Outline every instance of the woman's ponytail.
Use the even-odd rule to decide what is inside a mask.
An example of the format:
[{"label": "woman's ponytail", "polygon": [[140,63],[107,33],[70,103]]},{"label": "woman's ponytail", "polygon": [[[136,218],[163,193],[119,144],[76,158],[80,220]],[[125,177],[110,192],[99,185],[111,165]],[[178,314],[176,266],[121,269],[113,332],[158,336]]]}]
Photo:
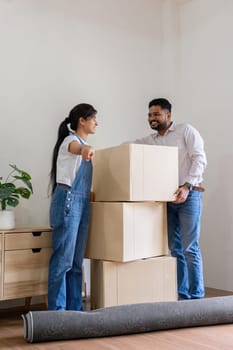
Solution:
[{"label": "woman's ponytail", "polygon": [[54,148],[52,156],[52,165],[50,175],[50,179],[52,187],[52,193],[54,192],[56,185],[56,175],[57,171],[56,166],[58,154],[60,146],[65,138],[69,135],[70,132],[68,128],[69,121],[69,117],[67,117],[60,125],[58,131],[58,136],[57,141]]}]

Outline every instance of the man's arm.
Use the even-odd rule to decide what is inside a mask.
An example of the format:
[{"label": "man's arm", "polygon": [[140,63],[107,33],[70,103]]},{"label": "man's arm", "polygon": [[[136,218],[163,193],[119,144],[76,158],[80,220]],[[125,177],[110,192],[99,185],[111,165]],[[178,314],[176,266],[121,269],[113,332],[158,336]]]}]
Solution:
[{"label": "man's arm", "polygon": [[204,149],[204,143],[202,138],[197,130],[190,125],[187,125],[185,132],[185,136],[184,134],[188,154],[191,160],[191,165],[187,176],[183,185],[178,188],[176,193],[177,199],[173,202],[178,204],[185,202],[188,196],[190,189],[191,185],[195,185],[200,184],[200,181],[202,181],[204,171],[207,165],[206,155]]},{"label": "man's arm", "polygon": [[189,174],[186,180],[186,182],[190,183],[194,185],[198,183],[199,179],[202,179],[204,171],[207,165],[206,155],[204,149],[204,143],[202,138],[199,133],[196,129],[189,125],[186,130],[185,133],[185,139],[187,147],[187,151],[191,160],[191,166],[189,172]]}]

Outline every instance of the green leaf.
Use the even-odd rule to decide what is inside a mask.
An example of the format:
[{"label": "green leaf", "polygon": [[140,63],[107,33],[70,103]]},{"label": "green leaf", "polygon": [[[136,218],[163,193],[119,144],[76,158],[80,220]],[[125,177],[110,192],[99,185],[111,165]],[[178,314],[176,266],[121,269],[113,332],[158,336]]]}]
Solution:
[{"label": "green leaf", "polygon": [[31,176],[27,173],[28,172],[22,171],[22,177],[26,180],[31,180]]},{"label": "green leaf", "polygon": [[10,207],[15,207],[19,204],[19,200],[15,198],[11,198],[13,197],[7,199],[7,205],[12,206]]},{"label": "green leaf", "polygon": [[6,199],[12,195],[12,194],[15,190],[16,189],[14,185],[13,184],[13,188],[12,186],[0,187],[0,199]]},{"label": "green leaf", "polygon": [[11,177],[14,177],[15,179],[24,180],[28,180],[26,181],[31,180],[31,176],[29,174],[25,173],[24,172],[21,176],[17,176],[17,175]]},{"label": "green leaf", "polygon": [[12,189],[13,192],[16,188],[16,186],[12,183],[5,183],[1,185],[0,188],[5,188]]},{"label": "green leaf", "polygon": [[28,189],[23,187],[20,187],[16,189],[16,193],[19,193],[21,197],[28,199],[30,197],[31,193]]},{"label": "green leaf", "polygon": [[11,167],[17,172],[21,174],[21,177],[25,179],[26,180],[31,180],[31,176],[26,172],[25,171],[20,169],[15,165],[10,165],[10,167]]},{"label": "green leaf", "polygon": [[20,195],[16,193],[12,193],[11,197],[20,198]]},{"label": "green leaf", "polygon": [[25,183],[28,188],[29,188],[32,193],[33,193],[33,190],[32,185],[30,181],[22,177],[17,176],[13,176],[15,179],[20,180]]}]

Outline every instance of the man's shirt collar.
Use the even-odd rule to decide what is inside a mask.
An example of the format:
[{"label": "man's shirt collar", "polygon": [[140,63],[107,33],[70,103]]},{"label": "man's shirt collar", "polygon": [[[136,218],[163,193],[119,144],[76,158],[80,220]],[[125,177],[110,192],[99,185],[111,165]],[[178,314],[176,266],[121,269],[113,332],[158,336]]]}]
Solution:
[{"label": "man's shirt collar", "polygon": [[[166,136],[169,132],[174,131],[176,127],[176,125],[174,121],[173,120],[170,126],[166,131],[164,135],[162,135],[162,136]],[[154,137],[155,136],[156,137],[161,136],[158,132],[159,131],[155,131]]]}]

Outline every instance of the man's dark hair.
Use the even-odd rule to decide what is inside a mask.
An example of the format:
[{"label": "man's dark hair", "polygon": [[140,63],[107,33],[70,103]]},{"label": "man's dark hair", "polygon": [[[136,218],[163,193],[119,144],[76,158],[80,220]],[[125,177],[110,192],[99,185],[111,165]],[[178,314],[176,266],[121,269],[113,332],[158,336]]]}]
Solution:
[{"label": "man's dark hair", "polygon": [[149,102],[149,108],[153,106],[157,106],[157,105],[161,107],[162,109],[166,109],[170,112],[171,112],[172,106],[171,104],[167,99],[163,98],[156,98],[158,99],[153,99],[153,100]]}]

